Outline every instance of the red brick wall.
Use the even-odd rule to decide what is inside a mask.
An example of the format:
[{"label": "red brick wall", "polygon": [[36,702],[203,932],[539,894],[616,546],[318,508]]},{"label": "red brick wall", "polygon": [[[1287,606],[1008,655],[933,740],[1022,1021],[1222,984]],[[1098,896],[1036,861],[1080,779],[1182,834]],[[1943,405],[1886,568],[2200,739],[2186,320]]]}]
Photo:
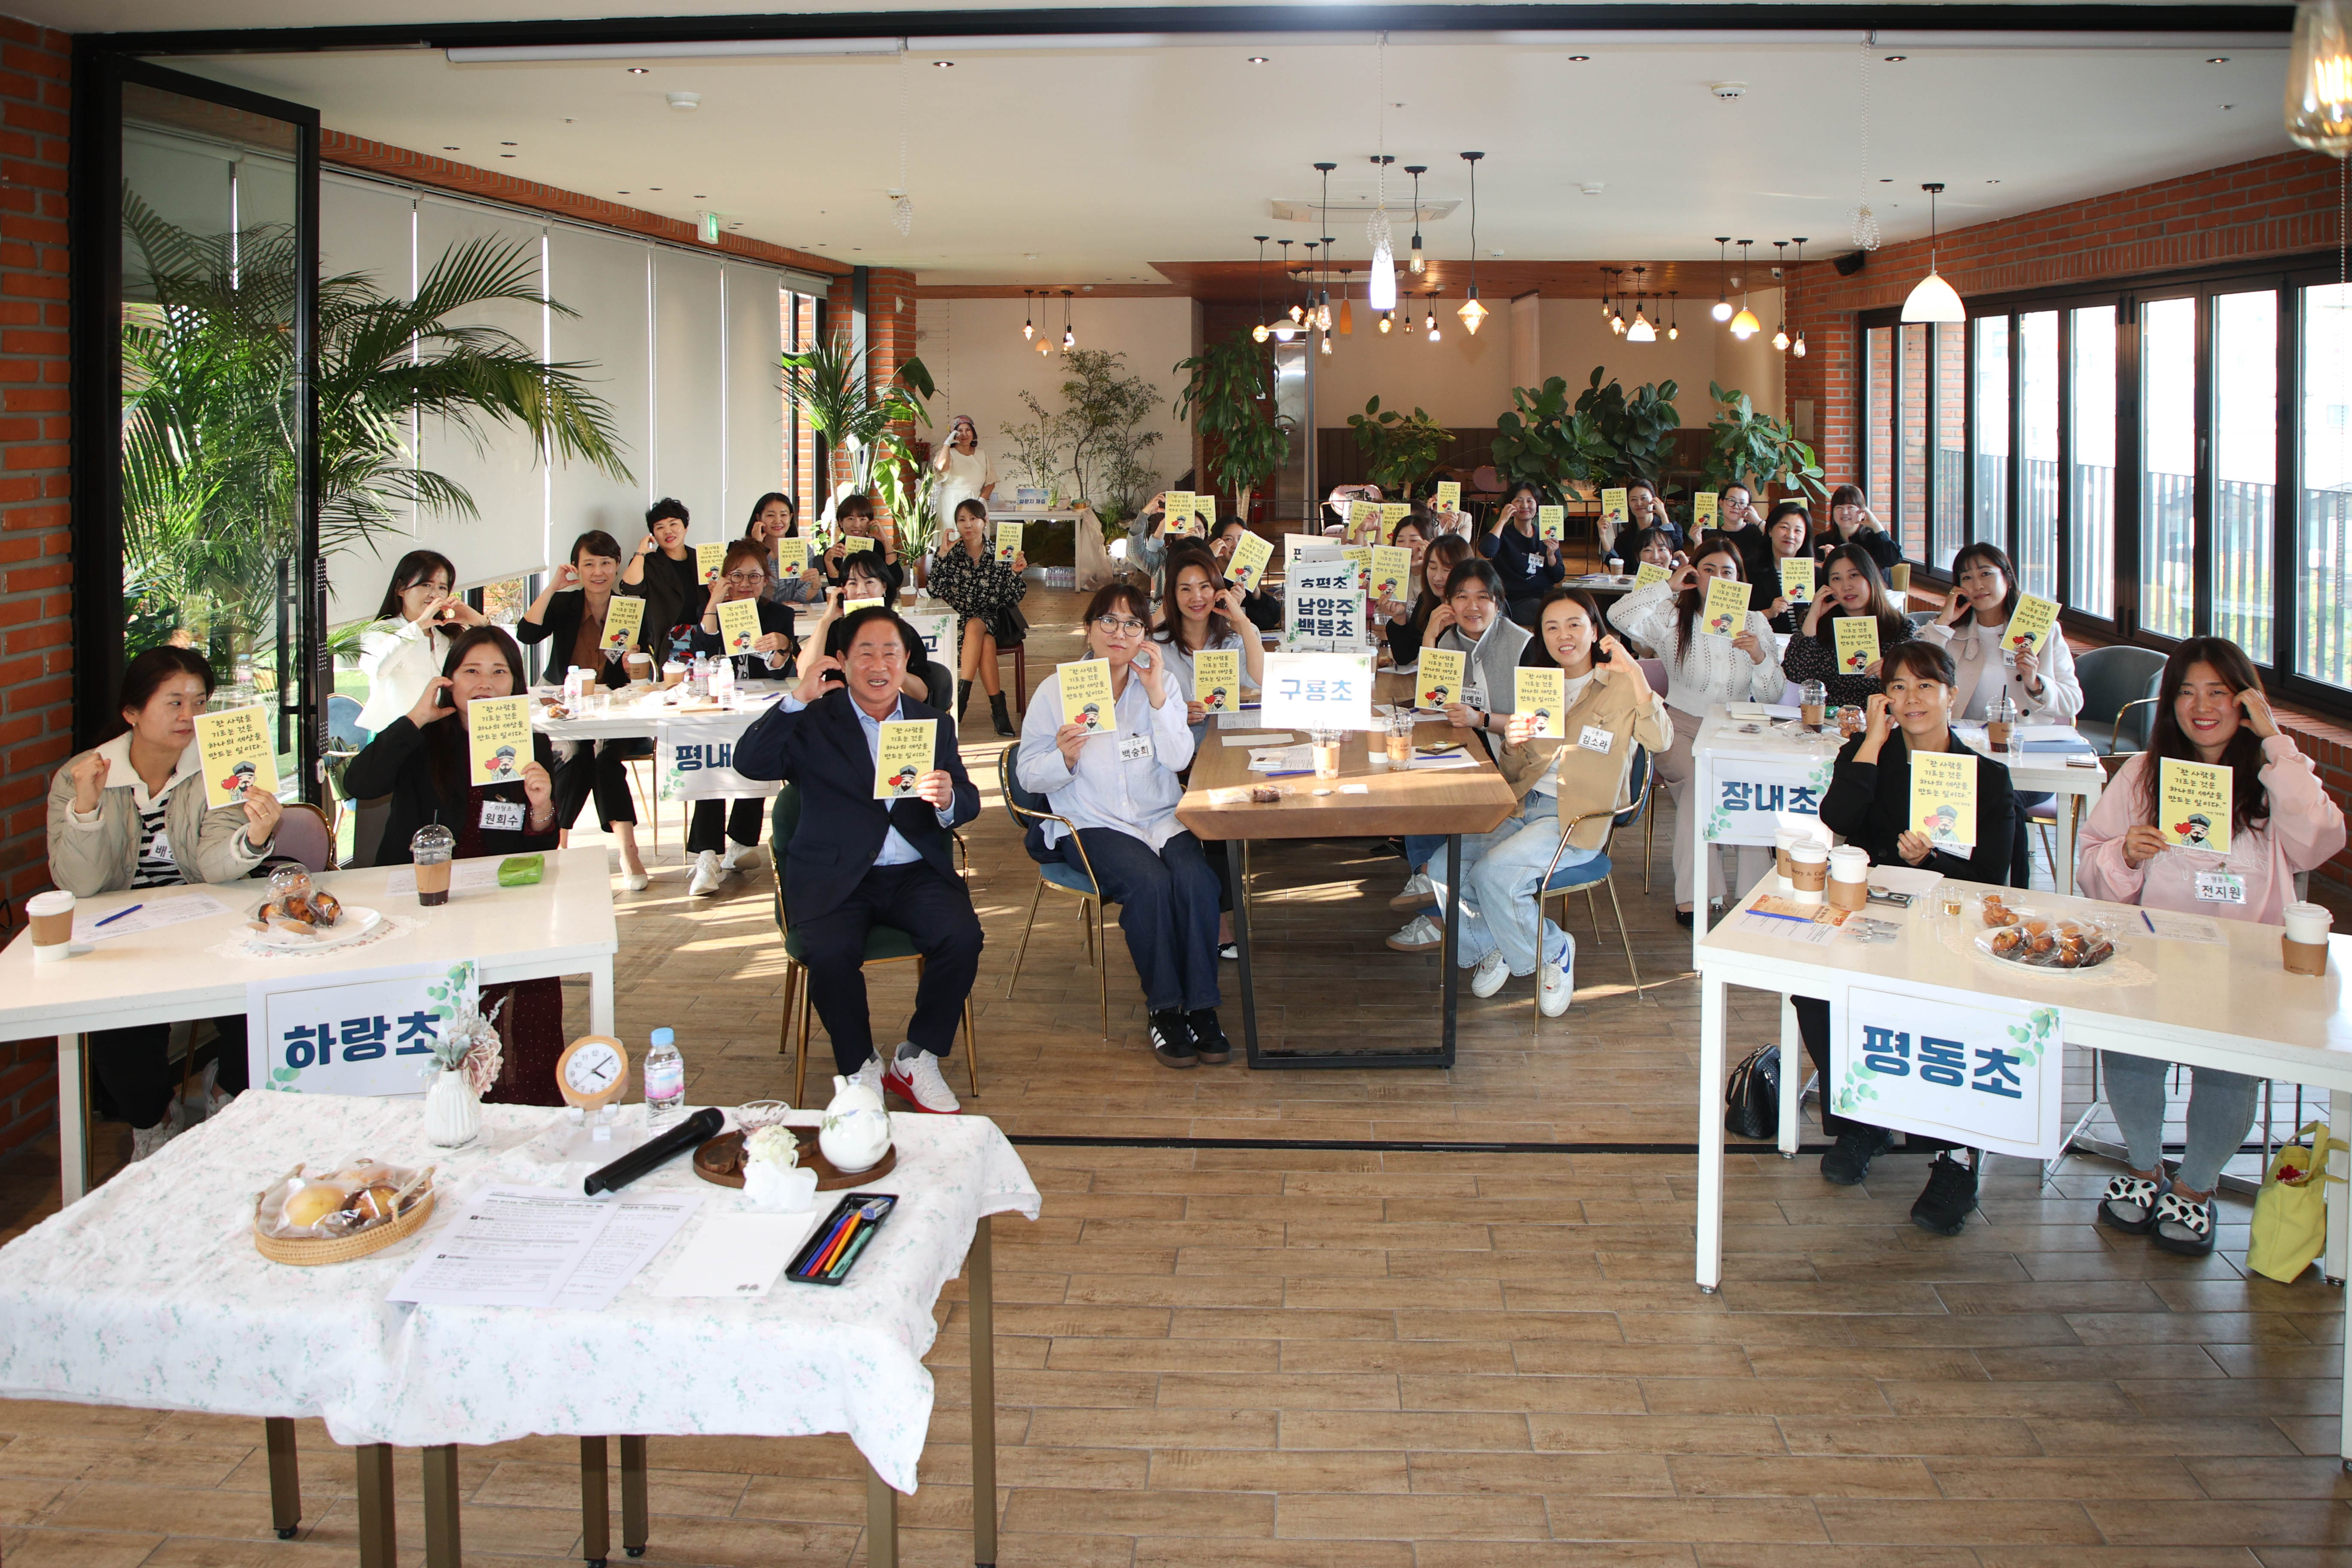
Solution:
[{"label": "red brick wall", "polygon": [[[68,446],[68,374],[67,182],[71,45],[67,36],[0,16],[0,889],[13,903],[46,886],[46,795],[50,775],[71,752],[70,671],[72,659]],[[54,1047],[45,1039],[0,1045],[0,1154],[45,1133],[54,1121]]]},{"label": "red brick wall", "polygon": [[[905,361],[917,356],[917,293],[915,275],[909,270],[878,268],[868,270],[866,291],[866,377],[868,385],[877,390],[887,384]],[[845,332],[851,331],[853,289],[850,278],[836,279],[829,290],[827,311],[834,331]],[[836,489],[847,483],[850,468],[848,455],[837,449],[833,458],[833,479]],[[875,498],[877,511],[883,510],[878,497]]]}]

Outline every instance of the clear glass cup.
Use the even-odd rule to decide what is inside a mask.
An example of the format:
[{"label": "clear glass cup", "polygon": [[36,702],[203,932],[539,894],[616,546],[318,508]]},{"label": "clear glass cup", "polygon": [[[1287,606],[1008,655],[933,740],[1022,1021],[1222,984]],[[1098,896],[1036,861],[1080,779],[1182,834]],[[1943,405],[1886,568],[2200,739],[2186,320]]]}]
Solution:
[{"label": "clear glass cup", "polygon": [[1320,729],[1310,731],[1314,774],[1319,780],[1336,779],[1339,775],[1341,749],[1345,732],[1340,731]]},{"label": "clear glass cup", "polygon": [[1388,715],[1384,733],[1385,759],[1390,766],[1409,766],[1418,719],[1409,705],[1401,704]]}]

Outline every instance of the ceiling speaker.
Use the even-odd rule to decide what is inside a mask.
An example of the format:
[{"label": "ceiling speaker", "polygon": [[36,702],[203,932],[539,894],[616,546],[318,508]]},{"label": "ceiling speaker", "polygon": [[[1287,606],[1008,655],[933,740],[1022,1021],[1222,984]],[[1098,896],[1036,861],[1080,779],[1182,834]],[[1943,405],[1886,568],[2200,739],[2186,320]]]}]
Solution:
[{"label": "ceiling speaker", "polygon": [[1834,258],[1833,266],[1840,276],[1849,277],[1863,269],[1866,262],[1866,252],[1858,249]]}]

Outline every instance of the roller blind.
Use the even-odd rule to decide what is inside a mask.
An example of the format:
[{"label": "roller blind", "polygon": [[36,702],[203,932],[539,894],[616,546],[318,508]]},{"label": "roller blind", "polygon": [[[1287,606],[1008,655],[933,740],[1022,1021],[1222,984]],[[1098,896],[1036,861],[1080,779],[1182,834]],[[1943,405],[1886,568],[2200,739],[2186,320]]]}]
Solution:
[{"label": "roller blind", "polygon": [[780,361],[782,343],[782,278],[771,269],[729,264],[723,271],[724,310],[725,490],[722,520],[727,535],[740,534],[760,495],[783,489],[784,445]]},{"label": "roller blind", "polygon": [[550,291],[576,315],[554,314],[551,325],[555,360],[593,365],[583,373],[594,393],[610,405],[623,452],[635,482],[614,479],[583,463],[557,467],[551,476],[551,561],[566,558],[574,537],[592,529],[610,532],[627,550],[640,538],[652,461],[649,298],[652,247],[596,232],[558,226],[550,235]]},{"label": "roller blind", "polygon": [[[364,273],[373,288],[383,295],[406,298],[412,295],[414,197],[409,192],[378,184],[322,174],[320,182],[320,271],[322,278]],[[415,543],[413,508],[400,507],[395,529],[328,556],[331,626],[370,617],[380,605],[394,565]]]},{"label": "roller blind", "polygon": [[723,483],[723,427],[719,263],[704,258],[657,247],[654,252],[655,447],[647,486],[651,495],[674,497],[687,504],[692,518],[689,538],[695,542],[727,538]]}]

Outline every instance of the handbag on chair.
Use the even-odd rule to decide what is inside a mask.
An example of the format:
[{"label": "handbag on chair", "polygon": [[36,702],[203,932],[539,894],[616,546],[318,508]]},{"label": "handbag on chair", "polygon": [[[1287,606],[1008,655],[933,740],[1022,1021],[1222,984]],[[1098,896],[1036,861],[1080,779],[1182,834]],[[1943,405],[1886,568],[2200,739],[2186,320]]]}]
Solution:
[{"label": "handbag on chair", "polygon": [[1732,1136],[1748,1140],[1771,1140],[1777,1136],[1779,1119],[1780,1047],[1776,1043],[1759,1047],[1736,1066],[1727,1080],[1725,1128]]}]

